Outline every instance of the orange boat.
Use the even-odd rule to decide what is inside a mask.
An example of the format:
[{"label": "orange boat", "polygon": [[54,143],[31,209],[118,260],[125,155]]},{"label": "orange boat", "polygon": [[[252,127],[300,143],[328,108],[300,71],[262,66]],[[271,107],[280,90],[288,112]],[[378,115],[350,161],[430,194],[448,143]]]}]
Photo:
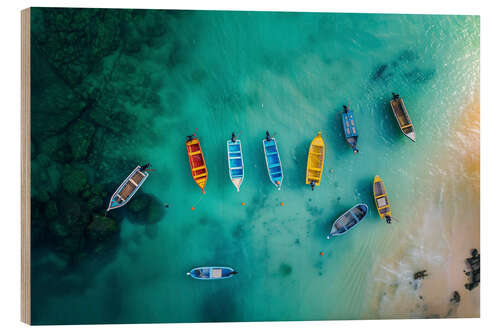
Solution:
[{"label": "orange boat", "polygon": [[190,165],[192,174],[194,180],[202,190],[205,194],[204,188],[206,184],[208,174],[205,162],[201,148],[199,140],[192,135],[189,135],[186,142],[186,146]]}]

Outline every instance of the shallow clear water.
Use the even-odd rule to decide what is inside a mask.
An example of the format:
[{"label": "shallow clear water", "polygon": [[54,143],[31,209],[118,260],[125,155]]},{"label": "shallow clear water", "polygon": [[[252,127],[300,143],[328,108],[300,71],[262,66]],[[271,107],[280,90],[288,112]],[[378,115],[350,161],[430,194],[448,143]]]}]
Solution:
[{"label": "shallow clear water", "polygon": [[[70,289],[65,295],[48,296],[36,313],[39,322],[165,322],[357,319],[367,316],[374,263],[400,241],[397,230],[411,226],[419,212],[417,203],[435,191],[432,180],[423,178],[421,171],[432,168],[440,147],[452,146],[453,134],[447,131],[460,117],[463,103],[470,99],[479,83],[479,18],[460,16],[213,12],[195,12],[166,22],[170,30],[161,46],[143,51],[135,66],[149,73],[157,81],[162,111],[152,122],[141,123],[141,115],[149,111],[136,106],[128,107],[138,118],[138,123],[157,135],[158,140],[133,152],[152,164],[155,170],[141,189],[170,205],[163,220],[152,230],[123,220],[117,257],[105,265],[86,268],[94,277],[90,286],[77,293]],[[308,146],[319,130],[327,146],[322,184],[313,191],[304,183]],[[205,196],[191,178],[184,142],[196,129],[209,170]],[[233,131],[241,136],[246,176],[238,194],[229,179],[225,145]],[[284,171],[283,185],[280,192],[270,183],[265,167],[262,144],[267,129],[276,137]],[[368,217],[349,234],[330,240],[326,239],[333,220],[358,202],[369,205]],[[372,182],[376,173],[382,177],[389,193],[393,211],[401,224],[387,225],[378,217],[373,203]],[[416,144],[401,134],[389,106],[392,91],[403,97],[416,130]],[[225,281],[198,281],[185,276],[191,268],[205,265],[221,265],[234,267],[240,274]],[[340,113],[343,104],[348,104],[354,109],[359,136],[359,154],[354,155],[343,137]],[[164,66],[176,46],[174,40],[183,44],[174,69]],[[136,165],[128,165],[117,171],[125,177]],[[444,177],[452,178],[458,170],[452,169]]]}]

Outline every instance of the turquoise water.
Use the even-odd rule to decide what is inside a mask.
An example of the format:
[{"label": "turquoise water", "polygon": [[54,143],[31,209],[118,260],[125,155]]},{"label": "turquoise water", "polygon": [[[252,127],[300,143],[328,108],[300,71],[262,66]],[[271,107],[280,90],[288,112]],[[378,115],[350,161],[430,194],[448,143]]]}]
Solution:
[{"label": "turquoise water", "polygon": [[[158,110],[154,117],[144,115],[150,111],[139,104],[125,104],[126,113],[136,114],[141,137],[109,155],[136,156],[138,163],[151,162],[155,170],[140,190],[170,205],[161,221],[150,228],[122,220],[116,252],[103,264],[88,264],[81,269],[86,273],[67,273],[65,291],[60,295],[46,295],[33,312],[35,321],[43,323],[250,321],[360,319],[373,314],[369,297],[374,262],[399,242],[397,229],[410,225],[419,212],[412,204],[426,197],[433,182],[421,179],[419,171],[431,166],[438,153],[436,148],[450,143],[452,138],[447,131],[460,117],[462,104],[471,98],[479,82],[479,17],[462,16],[209,12],[199,11],[176,15],[164,23],[168,32],[156,43],[128,60],[134,64],[136,75],[148,74],[159,99]],[[208,180],[204,196],[191,178],[184,142],[195,131],[201,142],[208,169]],[[305,183],[308,146],[319,130],[327,146],[322,184],[313,191]],[[360,202],[368,204],[370,210],[366,219],[354,231],[333,240],[326,240],[333,219]],[[227,168],[226,143],[233,131],[241,136],[245,166],[245,179],[238,194],[230,181]],[[268,179],[262,147],[267,129],[277,140],[284,171],[282,191],[277,191]],[[380,175],[388,188],[394,213],[403,223],[388,226],[378,218],[372,199],[372,181],[376,174]],[[403,97],[416,129],[416,145],[401,134],[389,106],[392,91]],[[221,281],[198,281],[185,276],[191,268],[206,265],[232,266],[240,273],[233,278]],[[354,155],[343,137],[340,113],[343,104],[348,104],[354,109],[359,135],[359,154]],[[123,178],[137,165],[132,164],[115,171]],[[106,68],[118,54],[117,50],[103,61]],[[82,282],[82,276],[93,276]]]}]

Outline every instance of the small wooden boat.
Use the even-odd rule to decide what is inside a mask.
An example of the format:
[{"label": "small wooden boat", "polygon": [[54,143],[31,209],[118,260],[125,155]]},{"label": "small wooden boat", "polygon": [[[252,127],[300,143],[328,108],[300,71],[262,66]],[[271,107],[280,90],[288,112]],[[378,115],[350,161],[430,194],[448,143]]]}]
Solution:
[{"label": "small wooden boat", "polygon": [[142,185],[149,175],[149,174],[145,169],[149,167],[149,163],[144,166],[137,166],[130,174],[122,183],[114,193],[111,198],[106,212],[123,206],[130,201],[133,196]]},{"label": "small wooden boat", "polygon": [[389,201],[387,195],[386,189],[384,184],[380,177],[377,174],[374,179],[373,187],[373,191],[375,203],[376,207],[377,207],[378,213],[381,219],[384,218],[386,219],[387,223],[391,223],[391,210]]},{"label": "small wooden boat", "polygon": [[200,144],[199,139],[195,138],[194,134],[187,137],[186,144],[187,152],[193,179],[202,190],[203,194],[205,193],[204,188],[206,184],[208,174],[204,158]]},{"label": "small wooden boat", "polygon": [[350,209],[337,219],[333,224],[330,233],[327,237],[328,240],[332,237],[341,235],[345,233],[353,228],[361,222],[366,215],[368,211],[368,206],[365,204],[358,204]]},{"label": "small wooden boat", "polygon": [[393,98],[390,102],[392,110],[398,122],[398,124],[402,132],[410,139],[415,143],[415,132],[414,127],[405,106],[403,101],[398,94],[392,93]]},{"label": "small wooden boat", "polygon": [[267,168],[270,180],[274,185],[280,190],[282,183],[283,178],[283,174],[281,162],[278,149],[275,138],[271,137],[268,131],[266,131],[266,139],[263,140],[263,145],[266,163]]},{"label": "small wooden boat", "polygon": [[235,138],[235,134],[232,132],[232,139],[227,141],[228,167],[229,165],[229,175],[232,182],[237,189],[238,192],[244,178],[244,167],[242,151],[241,145],[241,141]]},{"label": "small wooden boat", "polygon": [[185,274],[192,277],[195,279],[204,280],[213,280],[229,278],[238,273],[235,270],[229,267],[199,267],[191,270],[191,271]]},{"label": "small wooden boat", "polygon": [[317,136],[313,140],[310,145],[308,156],[306,175],[306,184],[310,184],[313,191],[316,185],[319,186],[321,182],[322,173],[324,164],[325,150],[325,146],[323,140],[321,136],[321,132],[318,132]]},{"label": "small wooden boat", "polygon": [[344,130],[345,138],[349,145],[352,147],[354,154],[357,154],[359,150],[356,148],[358,138],[358,134],[355,123],[353,115],[353,110],[344,105],[341,113],[343,126]]}]

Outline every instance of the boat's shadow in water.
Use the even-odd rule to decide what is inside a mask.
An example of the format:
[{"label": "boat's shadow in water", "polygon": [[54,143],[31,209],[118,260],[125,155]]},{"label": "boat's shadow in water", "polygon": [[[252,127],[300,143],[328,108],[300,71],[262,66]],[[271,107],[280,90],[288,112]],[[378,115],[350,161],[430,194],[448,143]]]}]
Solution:
[{"label": "boat's shadow in water", "polygon": [[382,138],[382,141],[386,144],[393,144],[401,140],[406,139],[399,128],[397,122],[396,118],[394,116],[389,102],[390,98],[388,97],[386,98],[382,97],[377,100],[374,106],[374,115],[375,119],[379,119],[379,123],[377,125],[375,129],[378,137]]},{"label": "boat's shadow in water", "polygon": [[[356,189],[358,190],[359,196],[358,203],[365,203],[368,207],[368,211],[365,219],[369,221],[373,222],[376,217],[378,219],[377,209],[374,202],[373,193],[373,180],[376,174],[373,174],[373,177],[364,177],[356,182]],[[366,222],[362,221],[361,223]]]},{"label": "boat's shadow in water", "polygon": [[312,140],[303,139],[300,144],[296,146],[295,151],[294,161],[297,167],[290,169],[290,179],[294,183],[300,186],[299,184],[304,184],[305,187],[310,185],[305,185],[307,168],[307,164],[308,156],[309,146]]},{"label": "boat's shadow in water", "polygon": [[328,163],[327,160],[330,156],[330,160],[331,162],[333,157],[336,160],[343,160],[344,158],[348,158],[354,154],[350,146],[347,142],[345,138],[341,115],[342,105],[338,105],[330,114],[328,124],[332,126],[328,128],[327,134],[324,138],[325,142],[325,166],[326,170],[330,169],[335,166],[335,163]]}]

